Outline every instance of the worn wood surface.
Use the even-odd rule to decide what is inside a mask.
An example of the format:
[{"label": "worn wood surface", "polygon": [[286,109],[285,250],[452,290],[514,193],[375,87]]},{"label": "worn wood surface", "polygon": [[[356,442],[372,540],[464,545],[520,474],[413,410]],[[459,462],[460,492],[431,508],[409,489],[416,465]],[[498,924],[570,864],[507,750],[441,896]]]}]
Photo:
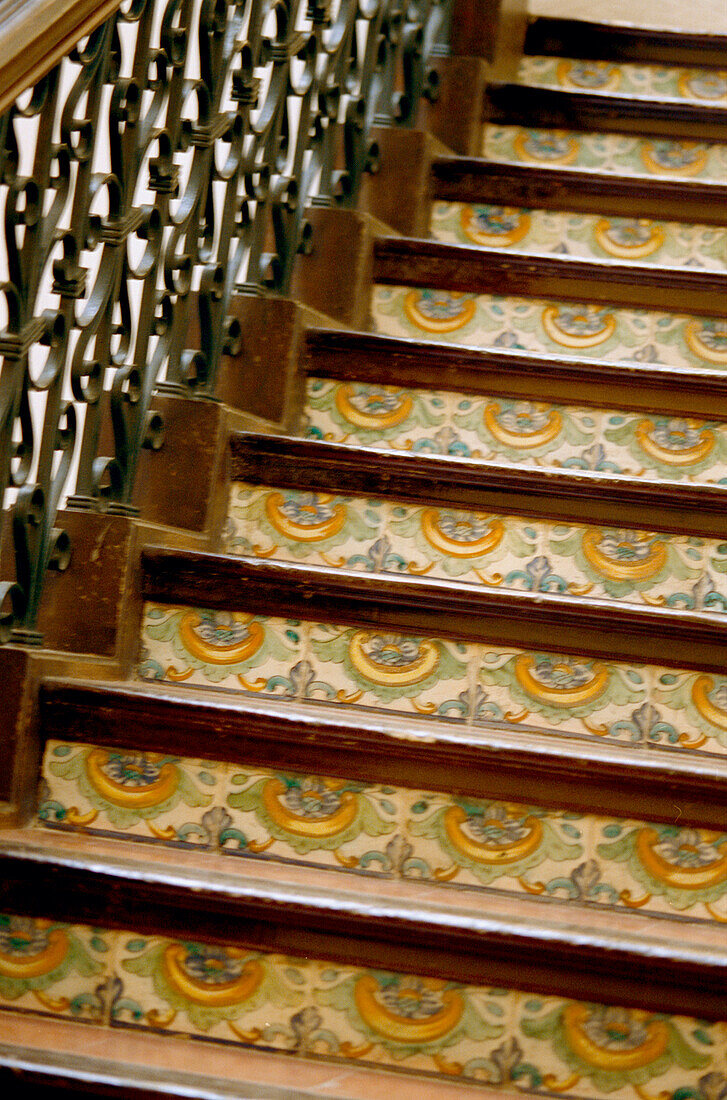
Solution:
[{"label": "worn wood surface", "polygon": [[540,208],[629,217],[646,217],[692,223],[723,225],[727,206],[727,183],[658,179],[649,179],[647,187],[643,178],[556,167],[500,164],[475,157],[457,157],[435,161],[433,168],[435,198],[453,201],[493,203],[499,205]]},{"label": "worn wood surface", "polygon": [[727,662],[727,616],[620,603],[594,598],[587,602],[570,595],[479,589],[467,583],[402,576],[392,577],[290,563],[264,561],[147,547],[143,553],[143,595],[148,600],[194,606],[391,629],[467,641],[552,649],[619,660],[651,661],[663,665],[722,672]]},{"label": "worn wood surface", "polygon": [[375,333],[312,328],[307,331],[304,370],[312,376],[379,384],[509,397],[667,414],[714,420],[727,420],[727,374],[721,370],[686,370],[668,365],[579,359],[509,350],[472,348],[460,345],[397,338]]},{"label": "worn wood surface", "polygon": [[85,855],[81,844],[74,856],[14,844],[0,852],[0,906],[4,912],[47,918],[49,897],[53,898],[54,919],[189,939],[238,944],[248,948],[467,982],[637,1007],[653,1011],[683,1013],[703,1019],[724,1019],[727,1012],[727,953],[641,937],[560,927],[548,921],[505,919],[463,912],[446,903],[412,905],[367,894],[250,879],[226,874],[224,880],[189,867],[170,876],[167,862],[155,867],[151,859],[114,860]]},{"label": "worn wood surface", "polygon": [[487,294],[530,296],[604,303],[631,308],[651,308],[720,317],[727,316],[727,275],[694,269],[641,265],[610,260],[594,261],[568,256],[505,254],[479,247],[408,238],[380,238],[374,242],[374,280],[378,282]]},{"label": "worn wood surface", "polygon": [[727,36],[708,33],[691,33],[679,30],[671,30],[540,16],[532,20],[527,32],[525,47],[526,53],[599,60],[612,60],[703,67],[708,66],[727,67]]},{"label": "worn wood surface", "polygon": [[727,804],[724,798],[727,762],[678,753],[650,752],[634,753],[630,748],[610,743],[591,745],[539,727],[491,722],[478,725],[477,732],[453,730],[451,723],[434,718],[371,712],[247,695],[240,698],[186,690],[169,685],[82,683],[61,679],[45,681],[41,691],[42,736],[118,748],[203,758],[213,744],[215,759],[251,766],[268,767],[415,788],[421,784],[423,753],[426,757],[427,789],[477,798],[494,798],[575,811],[673,823],[676,804],[680,808],[680,823],[721,830],[727,829]]}]

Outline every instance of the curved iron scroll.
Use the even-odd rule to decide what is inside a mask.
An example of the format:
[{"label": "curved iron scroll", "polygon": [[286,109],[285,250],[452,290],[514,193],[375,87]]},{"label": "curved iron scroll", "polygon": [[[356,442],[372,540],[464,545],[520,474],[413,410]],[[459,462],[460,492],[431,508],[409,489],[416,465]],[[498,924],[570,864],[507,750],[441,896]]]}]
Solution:
[{"label": "curved iron scroll", "polygon": [[[47,568],[65,569],[71,553],[68,536],[54,525],[60,504],[71,489],[70,506],[129,513],[140,450],[162,445],[163,425],[149,409],[158,385],[189,395],[212,396],[221,357],[234,349],[240,335],[228,313],[232,293],[286,292],[296,254],[311,247],[307,205],[354,205],[363,172],[376,168],[378,152],[370,137],[374,124],[411,125],[420,98],[438,92],[431,58],[445,52],[446,0],[126,0],[114,14],[0,118],[0,207],[5,215],[0,252],[0,489],[10,510],[16,581],[0,582],[0,638],[35,643],[39,603]],[[191,311],[198,310],[201,351],[186,347]]]}]

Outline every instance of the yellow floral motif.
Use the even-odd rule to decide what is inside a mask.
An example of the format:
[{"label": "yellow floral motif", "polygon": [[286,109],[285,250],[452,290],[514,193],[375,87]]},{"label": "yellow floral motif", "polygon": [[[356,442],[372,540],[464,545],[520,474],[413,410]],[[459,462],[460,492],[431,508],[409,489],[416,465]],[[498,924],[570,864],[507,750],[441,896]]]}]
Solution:
[{"label": "yellow floral motif", "polygon": [[[453,537],[442,529],[440,510],[435,508],[424,508],[421,515],[421,529],[427,541],[441,553],[459,558],[468,558],[477,557],[490,553],[501,543],[504,533],[504,526],[502,522],[494,519],[490,521],[486,533],[479,538],[467,541]],[[462,530],[468,532],[472,531],[472,523],[464,517],[460,522]]]},{"label": "yellow floral motif", "polygon": [[280,533],[299,542],[312,542],[321,541],[336,535],[342,530],[347,518],[347,509],[343,504],[337,503],[329,510],[333,513],[320,521],[314,522],[317,517],[317,513],[328,506],[333,497],[326,494],[319,495],[315,504],[297,503],[296,508],[301,514],[298,521],[292,518],[286,505],[285,495],[280,492],[274,492],[267,497],[265,503],[265,513],[272,526]]},{"label": "yellow floral motif", "polygon": [[[516,806],[513,816],[513,821],[518,821],[520,828],[516,838],[507,844],[498,843],[499,833],[498,840],[476,839],[463,828],[469,821],[469,816],[462,806],[453,805],[445,811],[443,824],[450,842],[463,854],[482,863],[496,865],[514,863],[526,858],[541,845],[543,838],[543,825],[537,818],[529,817],[521,818],[521,808]],[[486,839],[488,829],[502,830],[503,821],[493,815],[492,819],[485,818],[478,825],[478,832]],[[525,836],[519,836],[524,830]]]},{"label": "yellow floral motif", "polygon": [[[600,573],[607,578],[618,581],[636,581],[654,576],[665,566],[667,558],[667,551],[663,542],[650,533],[627,531],[622,545],[626,552],[622,557],[619,553],[619,544],[612,541],[611,533],[597,528],[589,528],[584,531],[582,538],[582,548],[587,561]],[[606,552],[604,552],[604,539],[610,539]]]},{"label": "yellow floral motif", "polygon": [[645,219],[626,224],[622,221],[616,222],[612,219],[605,218],[598,221],[594,230],[598,243],[608,254],[625,259],[638,259],[647,257],[660,249],[665,241],[665,234],[662,228]]},{"label": "yellow floral motif", "polygon": [[640,1024],[644,1034],[638,1043],[625,1051],[601,1042],[599,1032],[592,1027],[592,1012],[587,1004],[571,1003],[563,1009],[563,1022],[566,1038],[573,1052],[594,1068],[615,1071],[628,1071],[653,1063],[665,1053],[669,1045],[670,1035],[668,1025],[662,1021],[648,1017],[645,1013],[631,1012],[628,1018],[628,1024],[632,1031]]},{"label": "yellow floral motif", "polygon": [[[677,467],[693,465],[707,457],[715,446],[715,435],[712,430],[700,427],[699,421],[685,420],[685,432],[694,436],[694,441],[688,446],[688,437],[685,433],[683,446],[674,447],[674,430],[667,436],[663,430],[658,429],[653,420],[647,419],[640,422],[636,428],[636,439],[640,447],[650,456],[665,464]],[[660,438],[672,445],[668,447],[660,445]]]},{"label": "yellow floral motif", "polygon": [[[394,988],[385,1001],[382,996],[380,984],[373,975],[364,973],[356,981],[354,992],[355,1003],[364,1022],[375,1031],[394,1042],[403,1043],[429,1043],[445,1036],[457,1026],[463,1014],[465,1006],[462,997],[458,991],[446,988],[446,983],[438,980],[423,978],[417,980],[417,993],[420,1000],[427,994],[439,1003],[421,1019],[413,1018],[405,1010],[411,1000],[413,991],[406,983]],[[401,1009],[397,1009],[397,998],[403,1004]]]},{"label": "yellow floral motif", "polygon": [[217,665],[235,664],[251,657],[262,647],[265,635],[264,627],[250,615],[240,614],[232,616],[236,627],[241,630],[242,638],[226,645],[218,644],[207,640],[202,630],[206,625],[203,616],[195,610],[189,610],[182,616],[179,626],[179,637],[188,652],[198,659]]},{"label": "yellow floral motif", "polygon": [[560,664],[548,664],[547,669],[548,675],[547,679],[535,674],[536,662],[531,655],[524,653],[518,656],[515,662],[515,676],[521,687],[531,696],[537,700],[564,708],[592,701],[604,693],[608,685],[609,677],[608,668],[595,661],[591,667],[577,666],[564,661]]},{"label": "yellow floral motif", "polygon": [[407,419],[412,412],[413,404],[412,398],[405,391],[399,391],[394,387],[381,387],[372,390],[370,394],[361,395],[360,388],[352,384],[339,386],[335,395],[335,404],[338,411],[346,420],[357,427],[368,429],[387,428],[400,423]]},{"label": "yellow floral motif", "polygon": [[[0,976],[15,980],[36,978],[49,973],[61,965],[67,955],[70,944],[66,932],[60,928],[53,928],[46,935],[44,949],[32,953],[6,952],[0,948]],[[33,925],[39,933],[49,926],[51,922],[37,920]]]},{"label": "yellow floral motif", "polygon": [[350,640],[349,653],[354,668],[370,681],[377,684],[402,686],[415,684],[429,677],[436,668],[439,661],[439,653],[436,643],[428,639],[422,639],[418,644],[418,651],[414,654],[403,648],[414,644],[405,639],[377,635],[366,632],[356,632]]},{"label": "yellow floral motif", "polygon": [[586,306],[563,307],[556,305],[549,305],[543,310],[542,319],[543,326],[548,336],[557,343],[568,348],[588,348],[598,346],[610,338],[616,330],[616,318],[606,311]]},{"label": "yellow floral motif", "polygon": [[476,301],[472,298],[456,292],[411,290],[404,299],[405,313],[411,323],[426,331],[436,333],[450,333],[463,327],[473,319],[476,309]]},{"label": "yellow floral motif", "polygon": [[[264,786],[262,792],[262,802],[273,821],[287,832],[306,837],[327,837],[335,835],[350,827],[359,812],[358,800],[355,792],[345,791],[340,795],[340,805],[335,812],[323,818],[316,819],[304,813],[295,813],[283,803],[282,799],[288,790],[285,783],[276,777],[270,779]],[[334,791],[344,786],[346,781],[331,779],[326,779],[322,781],[327,789]]]},{"label": "yellow floral motif", "polygon": [[[528,431],[511,431],[500,418],[502,409],[499,403],[493,402],[486,405],[483,416],[486,427],[497,440],[507,445],[520,449],[538,447],[555,439],[562,430],[563,420],[560,411],[541,403],[535,403],[527,409],[528,419],[536,421],[536,426]],[[507,419],[512,419],[513,413],[507,413]]]},{"label": "yellow floral motif", "polygon": [[[262,983],[265,973],[261,964],[256,959],[247,959],[239,974],[229,980],[214,981],[197,979],[191,974],[187,965],[188,949],[181,943],[171,943],[164,949],[163,964],[164,975],[174,990],[195,1003],[211,1007],[222,1008],[238,1004],[250,998]],[[245,957],[246,951],[228,946],[223,954],[219,952],[219,961],[212,952],[205,960],[206,971],[214,970],[216,962],[221,972],[222,966],[228,966]]]},{"label": "yellow floral motif", "polygon": [[[635,845],[636,854],[647,871],[666,884],[680,889],[695,890],[711,887],[727,881],[727,838],[716,844],[721,834],[704,831],[695,834],[693,844],[681,843],[679,853],[682,859],[682,864],[676,864],[663,857],[657,850],[663,839],[657,830],[648,826],[639,830]],[[707,855],[707,863],[701,857],[700,848],[709,850],[713,845],[712,859]],[[687,865],[683,861],[691,849],[695,860],[694,865]]]}]

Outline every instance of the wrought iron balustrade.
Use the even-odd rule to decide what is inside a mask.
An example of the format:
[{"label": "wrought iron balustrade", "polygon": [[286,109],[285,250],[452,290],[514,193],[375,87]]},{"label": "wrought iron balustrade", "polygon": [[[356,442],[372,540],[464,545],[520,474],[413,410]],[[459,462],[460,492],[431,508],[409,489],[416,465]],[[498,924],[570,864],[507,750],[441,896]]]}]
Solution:
[{"label": "wrought iron balustrade", "polygon": [[[212,396],[220,359],[240,338],[228,308],[233,293],[286,292],[296,254],[312,247],[306,206],[354,205],[363,172],[375,168],[378,153],[370,135],[375,124],[411,125],[421,98],[438,92],[432,57],[446,52],[447,0],[124,0],[64,58],[18,97],[0,118],[0,357],[0,485],[12,538],[16,580],[0,582],[0,635],[23,642],[40,642],[36,622],[46,569],[66,567],[70,554],[69,538],[55,526],[59,507],[67,496],[74,507],[129,512],[141,449],[161,446],[163,426],[150,410],[159,383],[180,393]],[[187,346],[192,311],[197,311],[202,350]],[[102,454],[109,421],[113,442]]]}]

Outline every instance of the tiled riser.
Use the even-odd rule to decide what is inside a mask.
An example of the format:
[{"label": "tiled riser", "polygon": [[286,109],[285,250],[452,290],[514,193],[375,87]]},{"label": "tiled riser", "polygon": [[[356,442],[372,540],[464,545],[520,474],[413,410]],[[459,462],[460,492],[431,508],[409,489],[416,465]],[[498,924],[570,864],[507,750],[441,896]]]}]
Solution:
[{"label": "tiled riser", "polygon": [[640,219],[477,204],[439,202],[434,204],[430,226],[432,236],[444,242],[530,254],[570,255],[587,259],[616,259],[650,264],[727,271],[727,230],[716,227],[664,222]]},{"label": "tiled riser", "polygon": [[482,155],[493,162],[524,163],[587,169],[634,176],[715,181],[722,184],[727,177],[727,148],[725,144],[637,137],[623,134],[585,133],[563,130],[530,129],[525,127],[488,125],[486,129]]},{"label": "tiled riser", "polygon": [[555,87],[578,91],[608,93],[653,99],[667,98],[683,100],[704,107],[727,107],[727,74],[719,71],[629,63],[622,64],[600,61],[589,61],[561,58],[530,56],[521,60],[518,78],[520,82],[546,87]]},{"label": "tiled riser", "polygon": [[727,430],[723,424],[696,420],[484,396],[461,395],[450,391],[406,390],[399,387],[311,378],[309,382],[303,433],[309,438],[425,454],[448,455],[520,466],[548,467],[628,474],[644,478],[711,483],[727,482]]},{"label": "tiled riser", "polygon": [[727,369],[727,321],[677,314],[544,299],[378,285],[374,289],[372,303],[373,324],[377,331],[391,336],[441,341],[482,348],[516,349],[539,354],[556,354],[595,359],[665,364],[682,368]]},{"label": "tiled riser", "polygon": [[410,714],[434,715],[475,729],[482,723],[522,723],[576,737],[617,739],[639,751],[641,746],[726,755],[727,751],[727,676],[518,650],[481,644],[464,644],[427,637],[271,617],[162,605],[145,605],[139,678],[270,694],[283,698],[392,710]]},{"label": "tiled riser", "polygon": [[19,1010],[78,1019],[97,1026],[141,1029],[284,1052],[297,1056],[376,1065],[513,1089],[514,1093],[588,1100],[643,1100],[652,1096],[712,1100],[727,1088],[727,1025],[547,997],[252,951],[238,945],[211,946],[156,937],[143,938],[130,931],[113,932],[0,915],[0,1004]]},{"label": "tiled riser", "polygon": [[646,532],[585,527],[512,516],[503,516],[318,493],[255,487],[236,482],[232,487],[225,549],[230,554],[304,562],[333,568],[454,579],[493,588],[562,593],[716,612],[727,612],[727,543],[707,539],[650,534]]},{"label": "tiled riser", "polygon": [[51,826],[137,840],[330,868],[346,873],[412,879],[490,892],[536,896],[571,905],[595,904],[601,907],[727,922],[727,833],[587,815],[318,776],[285,773],[237,764],[226,764],[62,742],[49,742],[44,759],[39,820]]}]

